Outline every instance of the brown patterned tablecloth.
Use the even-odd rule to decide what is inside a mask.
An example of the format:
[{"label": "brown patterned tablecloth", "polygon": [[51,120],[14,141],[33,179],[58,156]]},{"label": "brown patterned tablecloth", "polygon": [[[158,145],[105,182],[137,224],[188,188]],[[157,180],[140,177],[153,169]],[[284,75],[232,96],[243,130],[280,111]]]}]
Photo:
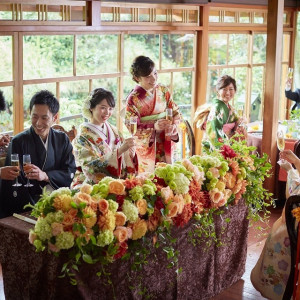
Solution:
[{"label": "brown patterned tablecloth", "polygon": [[[2,266],[4,285],[6,300],[27,299],[62,299],[66,300],[71,299],[129,299],[169,299],[209,299],[241,278],[245,270],[248,231],[247,208],[241,201],[238,205],[227,208],[222,216],[215,216],[215,224],[217,236],[225,226],[225,233],[222,240],[227,244],[218,247],[213,243],[208,249],[204,243],[194,246],[188,241],[188,233],[194,225],[192,221],[182,229],[174,228],[173,236],[177,238],[175,246],[180,252],[178,266],[182,271],[177,277],[176,268],[167,268],[168,263],[165,252],[161,248],[155,249],[152,245],[148,245],[151,252],[148,259],[148,264],[143,266],[143,270],[139,272],[131,271],[132,261],[117,260],[108,267],[114,288],[106,284],[102,278],[95,275],[102,267],[98,264],[94,265],[82,264],[76,277],[79,282],[78,286],[72,286],[66,278],[58,278],[65,257],[58,258],[46,252],[36,253],[34,247],[28,243],[28,232],[32,225],[12,217],[5,218],[0,220],[0,262]],[[232,218],[230,223],[224,222],[227,217]]]}]

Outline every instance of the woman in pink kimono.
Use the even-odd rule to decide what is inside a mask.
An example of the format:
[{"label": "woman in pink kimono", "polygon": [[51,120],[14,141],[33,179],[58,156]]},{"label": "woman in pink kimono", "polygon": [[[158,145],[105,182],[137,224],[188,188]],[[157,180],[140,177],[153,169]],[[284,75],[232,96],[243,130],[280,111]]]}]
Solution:
[{"label": "woman in pink kimono", "polygon": [[111,92],[102,88],[97,88],[91,92],[90,96],[86,99],[83,110],[83,116],[91,121],[82,124],[76,137],[73,141],[74,153],[77,167],[81,169],[73,181],[73,187],[86,182],[93,184],[99,182],[104,176],[123,177],[128,174],[136,174],[138,164],[135,152],[135,141],[133,137],[127,139],[123,141],[123,139],[118,131],[115,127],[108,123],[108,119],[111,117],[115,105],[115,101]]},{"label": "woman in pink kimono", "polygon": [[[179,141],[177,126],[180,122],[181,116],[177,106],[172,99],[171,95],[167,87],[157,83],[157,73],[154,62],[148,57],[138,55],[135,59],[131,67],[131,72],[133,80],[138,83],[129,95],[127,99],[125,123],[128,128],[130,128],[130,121],[132,117],[137,117],[137,129],[136,138],[137,146],[136,151],[139,161],[139,172],[154,172],[155,162],[160,162],[173,163],[173,153],[175,149],[175,143]],[[166,119],[166,112],[168,108],[170,112],[172,121]]]}]

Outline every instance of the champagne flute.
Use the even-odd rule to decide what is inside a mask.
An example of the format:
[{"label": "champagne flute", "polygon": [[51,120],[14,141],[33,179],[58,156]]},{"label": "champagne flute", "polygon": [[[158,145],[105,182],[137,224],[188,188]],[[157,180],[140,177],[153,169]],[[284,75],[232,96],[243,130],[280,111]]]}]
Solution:
[{"label": "champagne flute", "polygon": [[238,105],[237,109],[237,113],[240,118],[242,118],[244,114],[244,105]]},{"label": "champagne flute", "polygon": [[[23,170],[25,169],[26,165],[31,164],[31,158],[30,154],[24,154],[23,157]],[[27,178],[27,183],[23,186],[28,187],[32,187],[33,185],[32,183],[31,185],[29,178]]]},{"label": "champagne flute", "polygon": [[[166,108],[166,120],[168,120],[170,124],[171,125],[173,121],[173,109],[171,108]],[[172,127],[171,129],[167,128],[165,132],[165,134],[166,140],[170,140],[170,136],[172,135]]]},{"label": "champagne flute", "polygon": [[288,78],[292,79],[293,77],[293,68],[288,68]]},{"label": "champagne flute", "polygon": [[285,146],[285,142],[284,135],[283,131],[278,131],[277,136],[277,146],[280,152],[284,150]]},{"label": "champagne flute", "polygon": [[135,116],[131,116],[130,119],[130,132],[133,137],[136,133],[137,131],[137,117]]},{"label": "champagne flute", "polygon": [[[19,167],[19,158],[18,154],[11,154],[11,164],[12,166],[16,166]],[[18,182],[18,177],[16,177],[16,182],[11,186],[19,187],[17,186],[22,186],[22,184]]]}]

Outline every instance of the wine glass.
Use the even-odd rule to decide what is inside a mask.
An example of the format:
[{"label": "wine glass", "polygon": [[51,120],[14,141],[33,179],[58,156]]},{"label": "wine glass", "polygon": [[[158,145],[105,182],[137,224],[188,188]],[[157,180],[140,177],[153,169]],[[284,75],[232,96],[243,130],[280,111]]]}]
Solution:
[{"label": "wine glass", "polygon": [[[16,166],[19,167],[19,158],[18,154],[11,154],[11,164],[12,166]],[[16,177],[16,182],[11,186],[19,187],[17,186],[22,186],[22,184],[18,182],[18,177]]]},{"label": "wine glass", "polygon": [[[26,167],[26,165],[31,164],[31,158],[30,154],[24,154],[23,157],[23,171]],[[23,186],[27,187],[31,187],[34,185],[30,183],[29,178],[27,178],[27,183]]]},{"label": "wine glass", "polygon": [[136,133],[137,131],[137,117],[135,116],[131,116],[130,119],[130,132],[133,137]]},{"label": "wine glass", "polygon": [[285,146],[285,142],[283,130],[282,132],[281,130],[277,132],[277,146],[280,152],[284,150]]},{"label": "wine glass", "polygon": [[241,105],[238,105],[237,109],[237,113],[240,118],[242,118],[244,114],[244,105],[240,104]]},{"label": "wine glass", "polygon": [[[173,121],[173,109],[171,108],[166,108],[166,120],[168,120],[170,124],[171,125]],[[171,139],[170,137],[172,134],[172,127],[168,127],[167,129],[166,127],[165,134],[166,140],[170,140]]]}]

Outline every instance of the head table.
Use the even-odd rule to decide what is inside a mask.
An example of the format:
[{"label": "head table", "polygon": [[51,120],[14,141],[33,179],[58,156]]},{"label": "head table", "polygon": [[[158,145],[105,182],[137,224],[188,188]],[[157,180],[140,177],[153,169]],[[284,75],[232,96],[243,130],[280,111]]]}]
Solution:
[{"label": "head table", "polygon": [[[210,299],[240,279],[245,270],[248,230],[247,208],[242,200],[237,205],[225,208],[222,216],[215,216],[215,224],[216,232],[219,237],[223,227],[226,233],[222,235],[223,246],[217,246],[213,242],[209,247],[205,247],[205,241],[195,246],[188,240],[188,233],[194,226],[192,221],[183,228],[173,228],[173,236],[177,238],[174,248],[180,251],[178,262],[178,268],[182,268],[182,272],[177,275],[176,268],[167,268],[168,262],[165,252],[160,248],[152,247],[152,240],[149,236],[150,255],[147,260],[147,264],[143,266],[142,271],[131,271],[132,260],[118,260],[106,267],[110,273],[113,286],[106,283],[102,277],[97,277],[96,273],[102,269],[99,263],[92,265],[84,263],[80,266],[80,272],[76,274],[76,278],[79,282],[77,286],[72,286],[67,278],[58,278],[65,258],[64,254],[58,257],[45,252],[35,253],[35,249],[28,241],[28,232],[33,225],[12,217],[0,219],[0,263],[2,264],[5,300],[16,299],[104,299],[144,299],[148,296],[152,299]],[[230,223],[225,222],[226,218],[231,218]]]}]

